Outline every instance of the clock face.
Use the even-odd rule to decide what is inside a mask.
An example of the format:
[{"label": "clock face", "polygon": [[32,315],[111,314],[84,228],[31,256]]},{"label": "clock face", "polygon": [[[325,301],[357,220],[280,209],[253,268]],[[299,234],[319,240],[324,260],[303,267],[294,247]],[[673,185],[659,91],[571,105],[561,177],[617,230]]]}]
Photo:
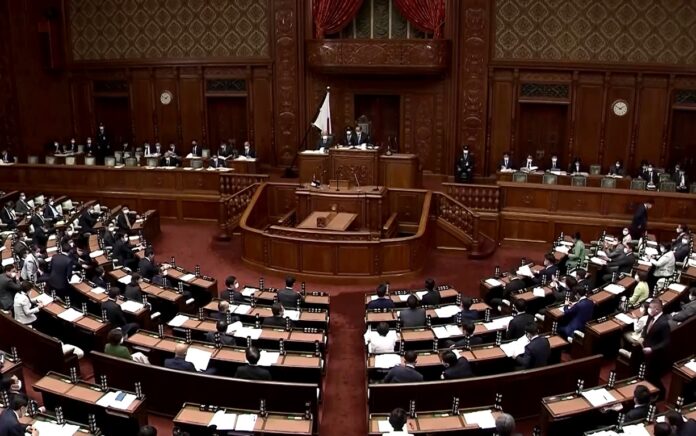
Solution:
[{"label": "clock face", "polygon": [[627,114],[628,110],[628,105],[626,101],[622,100],[616,100],[612,105],[612,109],[615,115],[619,116],[623,116]]},{"label": "clock face", "polygon": [[162,104],[167,105],[171,103],[173,98],[173,95],[170,91],[166,90],[160,95],[160,100]]}]

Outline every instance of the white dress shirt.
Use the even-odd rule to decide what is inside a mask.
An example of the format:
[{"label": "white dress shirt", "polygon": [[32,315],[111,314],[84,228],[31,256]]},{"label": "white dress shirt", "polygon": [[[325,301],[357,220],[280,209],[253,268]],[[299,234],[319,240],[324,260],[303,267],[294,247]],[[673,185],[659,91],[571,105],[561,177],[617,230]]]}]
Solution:
[{"label": "white dress shirt", "polygon": [[369,340],[368,348],[370,353],[380,354],[387,353],[394,353],[395,346],[396,342],[396,336],[395,332],[390,330],[386,336],[381,336],[377,331],[372,331]]}]

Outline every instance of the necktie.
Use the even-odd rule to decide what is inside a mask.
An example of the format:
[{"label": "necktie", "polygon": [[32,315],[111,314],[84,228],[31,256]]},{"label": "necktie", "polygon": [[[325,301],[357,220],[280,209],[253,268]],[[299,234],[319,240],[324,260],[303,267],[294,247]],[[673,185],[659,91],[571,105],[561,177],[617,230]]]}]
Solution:
[{"label": "necktie", "polygon": [[527,168],[530,169],[531,169],[531,161],[527,161]]}]

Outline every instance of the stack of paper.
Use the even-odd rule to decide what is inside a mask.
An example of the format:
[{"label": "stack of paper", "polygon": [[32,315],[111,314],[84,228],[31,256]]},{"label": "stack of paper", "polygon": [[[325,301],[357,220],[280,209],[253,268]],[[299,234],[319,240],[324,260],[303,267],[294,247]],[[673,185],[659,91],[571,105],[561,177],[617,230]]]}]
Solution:
[{"label": "stack of paper", "polygon": [[236,314],[247,314],[251,309],[251,307],[252,306],[243,304],[241,305],[236,306],[232,312]]},{"label": "stack of paper", "polygon": [[643,260],[638,260],[638,264],[641,265],[646,266],[650,266],[652,265],[651,262]]},{"label": "stack of paper", "polygon": [[71,284],[76,284],[81,283],[82,280],[80,276],[76,274],[73,274],[69,282]]},{"label": "stack of paper", "polygon": [[250,297],[255,294],[258,290],[259,289],[246,287],[242,290],[241,294],[246,297]]},{"label": "stack of paper", "polygon": [[456,315],[460,312],[461,308],[455,305],[449,305],[447,306],[440,307],[435,309],[435,312],[439,318],[448,318],[452,317]]},{"label": "stack of paper", "polygon": [[528,265],[523,265],[518,269],[516,273],[517,275],[531,278],[535,276]]},{"label": "stack of paper", "polygon": [[500,347],[508,357],[515,358],[520,355],[523,354],[526,346],[529,342],[529,339],[525,336],[523,336],[514,341],[502,344]]},{"label": "stack of paper", "polygon": [[44,421],[35,421],[32,425],[33,428],[37,430],[40,435],[65,436],[71,436],[79,433],[80,427],[76,425],[67,424],[61,425],[55,423]]},{"label": "stack of paper", "polygon": [[648,246],[648,247],[645,248],[645,254],[649,256],[657,256],[659,253],[657,249]]},{"label": "stack of paper", "polygon": [[234,430],[237,419],[237,414],[230,413],[226,413],[222,410],[215,412],[213,417],[210,421],[208,425],[210,427],[215,426],[216,430]]},{"label": "stack of paper", "polygon": [[696,361],[692,360],[688,362],[685,365],[686,368],[694,372],[696,372]]},{"label": "stack of paper", "polygon": [[615,318],[625,324],[630,325],[634,323],[635,319],[628,315],[624,313],[620,313],[615,316]]},{"label": "stack of paper", "polygon": [[285,318],[289,318],[293,321],[298,321],[300,317],[300,312],[296,310],[290,310],[286,309],[285,311],[284,309],[283,315]]},{"label": "stack of paper", "polygon": [[544,289],[540,287],[535,287],[533,290],[533,295],[536,297],[542,298],[545,297],[546,294]]},{"label": "stack of paper", "polygon": [[193,364],[197,371],[204,371],[207,369],[209,361],[213,353],[197,348],[193,347],[189,347],[186,355],[185,360]]},{"label": "stack of paper", "polygon": [[258,362],[258,366],[270,366],[276,364],[280,356],[280,352],[270,352],[265,350],[261,350],[260,354],[260,358]]},{"label": "stack of paper", "polygon": [[97,250],[90,253],[89,257],[93,259],[94,258],[98,257],[104,254],[104,251],[102,250]]},{"label": "stack of paper", "polygon": [[8,257],[10,258],[3,259],[2,262],[2,266],[4,266],[14,264],[15,260],[14,257]]},{"label": "stack of paper", "polygon": [[82,317],[84,317],[82,313],[72,308],[68,308],[68,309],[59,314],[58,317],[65,320],[69,322],[73,322]]},{"label": "stack of paper", "polygon": [[612,403],[618,401],[604,388],[600,388],[581,392],[581,395],[594,407],[599,407],[609,403]]},{"label": "stack of paper", "polygon": [[98,286],[95,287],[90,289],[90,292],[96,294],[102,294],[106,292],[107,291],[103,288]]},{"label": "stack of paper", "polygon": [[257,419],[257,414],[241,414],[237,416],[237,420],[235,426],[235,431],[245,431],[250,432],[254,430]]},{"label": "stack of paper", "polygon": [[502,317],[495,319],[490,322],[482,324],[488,330],[492,330],[507,329],[508,324],[512,320],[513,316],[508,316],[506,317]]},{"label": "stack of paper", "polygon": [[568,254],[570,248],[565,245],[560,245],[555,248],[555,251],[565,254]]},{"label": "stack of paper", "polygon": [[189,320],[189,317],[188,317],[184,315],[177,315],[169,321],[168,325],[174,327],[181,327],[185,322]]},{"label": "stack of paper", "polygon": [[647,431],[647,430],[643,424],[637,424],[633,425],[623,426],[623,436],[651,436],[651,433]]},{"label": "stack of paper", "polygon": [[683,292],[686,288],[686,285],[685,285],[678,283],[673,283],[669,285],[668,289],[673,290],[679,293]]},{"label": "stack of paper", "polygon": [[433,332],[438,339],[443,339],[448,338],[454,336],[460,336],[463,334],[461,330],[458,326],[454,325],[447,325],[445,326],[438,326],[432,328]]},{"label": "stack of paper", "polygon": [[408,298],[411,294],[409,293],[405,294],[398,295],[399,300],[402,302],[406,302]]},{"label": "stack of paper", "polygon": [[195,279],[197,277],[193,274],[189,274],[191,273],[180,276],[179,279],[180,281],[189,282]]},{"label": "stack of paper", "polygon": [[50,295],[44,293],[40,293],[35,299],[38,303],[40,303],[45,306],[53,302],[53,300]]},{"label": "stack of paper", "polygon": [[490,286],[495,287],[499,286],[503,286],[503,283],[500,281],[494,278],[490,278],[485,280],[485,283]]},{"label": "stack of paper", "polygon": [[600,250],[598,250],[596,254],[597,254],[598,258],[599,257],[605,258],[608,257],[604,251]]},{"label": "stack of paper", "polygon": [[388,420],[381,420],[377,422],[378,426],[378,432],[382,434],[389,433],[393,432],[394,430],[392,426],[389,422]]},{"label": "stack of paper", "polygon": [[495,428],[495,418],[490,410],[483,410],[464,414],[464,418],[467,424],[474,424],[478,425],[481,429]]},{"label": "stack of paper", "polygon": [[602,265],[606,265],[607,263],[607,261],[601,258],[597,257],[591,257],[590,261],[595,264]]},{"label": "stack of paper", "polygon": [[398,354],[394,354],[388,353],[390,354],[380,354],[375,356],[375,368],[388,369],[401,364],[401,356]]},{"label": "stack of paper", "polygon": [[132,280],[131,275],[126,275],[122,277],[117,281],[123,284],[130,284],[131,280]]},{"label": "stack of paper", "polygon": [[233,337],[245,338],[249,337],[253,340],[258,340],[262,333],[262,329],[256,329],[252,327],[243,327],[238,329],[234,333]]},{"label": "stack of paper", "polygon": [[415,294],[419,299],[423,299],[421,298],[428,292],[426,291],[417,291],[419,292],[415,292]]},{"label": "stack of paper", "polygon": [[132,313],[136,313],[145,307],[144,306],[143,304],[135,301],[132,301],[128,300],[130,301],[125,301],[121,306],[122,310],[126,312]]},{"label": "stack of paper", "polygon": [[58,248],[57,246],[52,246],[54,247],[49,247],[46,249],[47,253],[57,252]]},{"label": "stack of paper", "polygon": [[117,400],[118,395],[122,393],[121,391],[112,391],[104,395],[97,401],[97,405],[104,407],[109,407],[118,409],[123,410],[127,410],[130,406],[136,399],[136,396],[132,394],[126,394],[121,400]]},{"label": "stack of paper", "polygon": [[228,326],[226,332],[227,334],[231,334],[240,329],[243,328],[243,324],[239,321],[237,321],[229,325]]},{"label": "stack of paper", "polygon": [[616,284],[612,284],[605,285],[604,290],[605,290],[610,293],[617,295],[622,293],[626,290],[623,286]]}]

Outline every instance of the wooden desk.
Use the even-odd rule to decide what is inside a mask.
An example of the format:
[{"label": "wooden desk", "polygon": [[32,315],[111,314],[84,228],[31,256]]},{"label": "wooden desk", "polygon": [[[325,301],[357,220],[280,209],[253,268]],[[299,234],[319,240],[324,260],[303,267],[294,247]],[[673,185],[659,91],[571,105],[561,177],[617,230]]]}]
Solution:
[{"label": "wooden desk", "polygon": [[[302,296],[302,300],[300,306],[302,308],[314,308],[326,310],[328,311],[330,303],[330,297],[326,292],[320,291],[307,291],[303,289],[300,292]],[[249,285],[245,285],[243,290],[256,290],[253,294],[254,299],[258,302],[265,302],[272,303],[276,301],[278,289],[274,288],[266,288],[262,289]],[[244,297],[245,301],[250,301],[251,294],[249,297]]]},{"label": "wooden desk", "polygon": [[380,167],[380,185],[396,188],[420,188],[422,185],[422,174],[418,157],[416,154],[400,153],[389,155],[384,154],[380,156],[379,169]]},{"label": "wooden desk", "polygon": [[[337,212],[339,213],[329,212],[320,212],[316,211],[309,214],[301,223],[297,225],[297,228],[302,229],[323,230],[342,231],[346,231],[357,218],[357,214],[353,213]],[[319,227],[317,221],[320,218],[326,219],[326,223],[325,227]]]},{"label": "wooden desk", "polygon": [[384,187],[372,186],[363,186],[361,187],[341,188],[340,190],[303,187],[296,189],[297,215],[297,221],[302,222],[315,211],[331,211],[336,205],[336,212],[350,213],[355,215],[355,226],[360,229],[368,229],[372,231],[379,232],[386,218],[387,209],[384,201],[387,191]]},{"label": "wooden desk", "polygon": [[[387,295],[394,303],[394,307],[406,307],[408,296],[413,295],[420,301],[426,291],[422,289],[417,289],[413,290],[398,290],[392,291]],[[442,285],[437,288],[441,298],[441,305],[450,304],[455,303],[459,294],[458,290],[450,287],[449,285]],[[365,304],[366,306],[374,299],[378,298],[375,291],[365,293]],[[473,309],[477,311],[482,309]]]},{"label": "wooden desk", "polygon": [[694,387],[696,380],[696,373],[685,366],[688,363],[696,360],[696,354],[689,357],[674,363],[672,367],[672,374],[669,393],[668,403],[675,404],[678,397],[684,398],[686,403],[689,403],[694,400]]},{"label": "wooden desk", "polygon": [[[404,308],[396,308],[391,310],[368,310],[365,315],[365,320],[367,324],[375,325],[381,322],[386,322],[391,325],[394,325],[399,318],[399,312]],[[435,309],[440,308],[448,305],[442,305],[438,307],[426,309],[426,316],[430,316],[432,325],[437,326],[450,323],[456,318],[456,315],[445,317],[440,317]],[[482,315],[485,310],[490,308],[486,303],[480,302],[472,304],[471,309],[480,312]]]},{"label": "wooden desk", "polygon": [[[528,173],[528,179],[527,183],[532,184],[543,184],[543,176],[546,174],[551,174],[544,171],[537,171]],[[603,175],[589,175],[586,177],[587,187],[600,188],[602,179],[609,176]],[[621,178],[615,178],[616,182],[616,188],[621,189],[630,189],[631,177],[623,177]],[[561,174],[557,176],[557,185],[570,186],[572,181],[572,174]],[[496,174],[497,180],[507,182],[512,182],[512,172],[502,172],[498,171]]]},{"label": "wooden desk", "polygon": [[[459,434],[464,431],[468,435],[490,435],[491,429],[482,429],[476,424],[467,422],[465,415],[469,413],[486,411],[490,411],[495,419],[503,412],[489,406],[490,407],[479,407],[464,409],[460,409],[459,413],[453,415],[451,409],[439,411],[418,412],[416,418],[409,418],[407,421],[407,427],[408,433],[415,434],[448,433]],[[369,434],[375,436],[383,434],[379,429],[379,421],[388,421],[389,414],[370,413],[368,416],[368,428]]]},{"label": "wooden desk", "polygon": [[[232,414],[255,414],[257,418],[254,429],[254,434],[295,435],[312,435],[316,424],[312,416],[307,420],[304,415],[299,413],[289,414],[270,412],[265,416],[258,415],[258,410],[251,410],[237,409],[213,406],[204,406],[197,404],[185,403],[173,420],[175,424],[185,430],[197,435],[211,436],[218,433],[207,427],[217,410]],[[210,409],[214,407],[215,411]]]},{"label": "wooden desk", "polygon": [[379,171],[379,149],[370,149],[364,150],[357,148],[336,147],[329,150],[329,156],[331,164],[331,179],[354,181],[356,178],[361,186],[380,184]]},{"label": "wooden desk", "polygon": [[330,171],[330,161],[327,153],[310,151],[303,151],[299,153],[299,179],[300,183],[309,183],[315,178],[323,184],[328,183],[332,174]]}]

